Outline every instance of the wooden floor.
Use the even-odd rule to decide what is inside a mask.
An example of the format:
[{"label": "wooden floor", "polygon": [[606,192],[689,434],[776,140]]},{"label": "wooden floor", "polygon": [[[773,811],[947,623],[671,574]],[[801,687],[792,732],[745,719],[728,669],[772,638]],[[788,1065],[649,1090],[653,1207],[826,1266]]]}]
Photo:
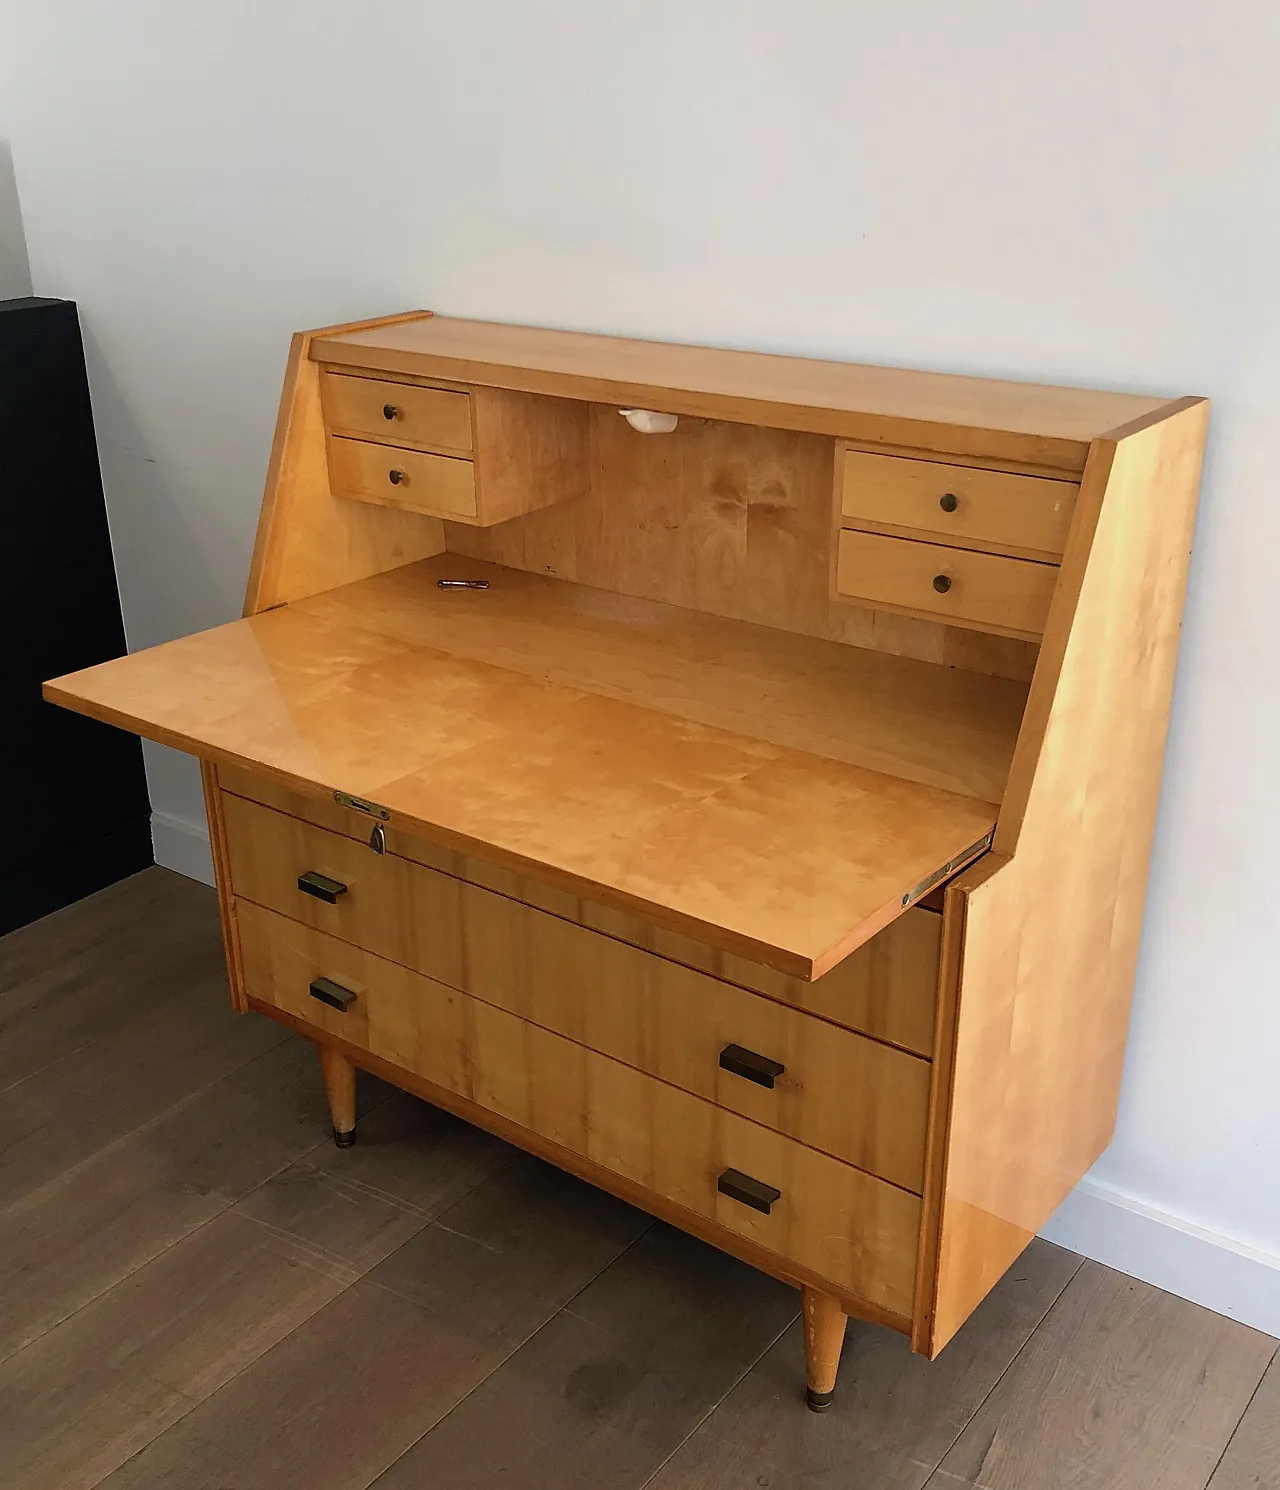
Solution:
[{"label": "wooden floor", "polygon": [[155,868],[0,941],[0,1485],[6,1490],[396,1490],[502,1486],[502,1490],[744,1490],[811,1487],[928,1490],[1241,1490],[1280,1486],[1280,1368],[1273,1339],[1038,1241],[933,1366],[911,1356],[901,1337],[852,1324],[835,1408],[823,1418],[804,1409],[797,1295],[777,1283],[423,1104],[370,1081],[362,1087],[361,1141],[349,1152],[333,1147],[311,1047],[262,1018],[229,1013],[212,891]]}]

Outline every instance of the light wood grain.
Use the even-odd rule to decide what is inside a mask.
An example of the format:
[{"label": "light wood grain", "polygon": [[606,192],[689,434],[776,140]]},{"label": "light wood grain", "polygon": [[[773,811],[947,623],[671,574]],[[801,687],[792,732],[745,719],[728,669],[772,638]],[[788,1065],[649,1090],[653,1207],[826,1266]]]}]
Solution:
[{"label": "light wood grain", "polygon": [[1249,1404],[1208,1484],[1207,1490],[1262,1490],[1280,1482],[1280,1356],[1273,1356],[1271,1363]]},{"label": "light wood grain", "polygon": [[802,1292],[802,1317],[808,1390],[813,1398],[824,1399],[834,1391],[846,1329],[846,1317],[837,1299],[812,1288],[804,1288]]},{"label": "light wood grain", "polygon": [[[755,991],[927,1057],[934,1051],[935,996],[942,917],[924,909],[909,910],[816,982],[794,978],[645,921],[394,829],[386,835],[389,852],[593,929],[667,959]],[[231,793],[354,840],[363,850],[370,833],[368,816],[330,800],[301,796],[267,779],[238,769],[224,766],[219,777]],[[288,876],[289,865],[272,853],[277,891],[262,887],[252,897],[303,920],[309,918]],[[342,864],[362,872],[368,861],[363,852]],[[309,914],[314,918],[327,914],[313,902]],[[445,965],[436,974],[449,982],[452,976]],[[255,868],[255,884],[264,885]]]},{"label": "light wood grain", "polygon": [[643,341],[439,317],[430,320],[320,335],[315,354],[332,364],[478,383],[626,407],[631,406],[927,449],[988,455],[1073,472],[1082,470],[1089,441],[1128,421],[1164,407],[1168,400],[1142,395],[1104,393]]},{"label": "light wood grain", "polygon": [[1042,632],[1058,575],[1057,566],[845,528],[840,534],[836,581],[839,595],[912,613],[945,617],[950,623],[1014,636],[1033,637]]},{"label": "light wood grain", "polygon": [[996,840],[999,851],[958,880],[965,920],[932,1353],[936,1353],[1108,1144],[1114,1123],[1146,888],[1208,406],[1193,400],[1174,417],[1098,446],[1085,478]]},{"label": "light wood grain", "polygon": [[216,765],[203,759],[200,763],[202,785],[214,872],[225,958],[232,1005],[239,1013],[247,1010],[239,961],[239,940],[234,918],[234,908],[231,894],[225,832],[222,816],[222,802]]},{"label": "light wood grain", "polygon": [[[390,823],[800,977],[819,977],[902,913],[903,897],[956,857],[979,852],[996,812],[983,801],[678,716],[665,674],[670,653],[659,633],[652,646],[657,685],[647,684],[643,648],[627,642],[634,658],[631,702],[472,659],[431,618],[458,614],[458,592],[439,592],[432,564],[294,604],[46,684],[46,697],[217,762],[248,767],[305,793],[325,796],[337,788],[384,805]],[[526,611],[550,656],[555,654],[558,623]],[[497,598],[493,589],[460,596],[471,611]],[[707,655],[700,676],[710,678],[722,659]],[[745,715],[756,686],[748,680],[739,704]]]},{"label": "light wood grain", "polygon": [[318,1052],[322,1078],[335,1134],[345,1137],[354,1131],[356,1124],[356,1073],[352,1064],[342,1053],[326,1045],[321,1045]]},{"label": "light wood grain", "polygon": [[527,393],[477,386],[472,392],[480,523],[487,528],[559,503],[575,503],[590,490],[589,406],[565,399],[542,397]]},{"label": "light wood grain", "polygon": [[[307,1018],[306,985],[325,972],[319,930],[423,973],[916,1192],[921,1188],[929,1074],[928,1062],[511,900],[305,827],[232,798],[234,874],[239,893],[306,924],[276,929],[273,943],[249,908],[240,908],[258,930],[244,944],[290,956],[295,981],[314,962],[290,1011]],[[379,1020],[412,1031],[422,995],[412,979],[398,979],[380,995]],[[718,1059],[727,1046],[741,1046],[785,1066],[770,1088],[722,1068]],[[300,866],[317,862],[351,886],[334,907],[305,897],[295,889]],[[360,999],[346,1014],[317,1005],[312,1020],[358,1043],[371,1015]],[[389,1058],[412,1066],[413,1042],[370,1047]],[[383,905],[397,908],[394,921],[379,914]]]},{"label": "light wood grain", "polygon": [[[365,1020],[345,1034],[385,1061],[410,1051],[410,1071],[537,1135],[743,1236],[889,1311],[910,1313],[920,1201],[913,1195],[474,998],[420,978],[335,939],[321,938],[269,912],[241,906],[246,978],[251,998],[334,1030],[345,1016],[312,1001],[306,991],[321,945],[328,974],[359,993]],[[727,1168],[740,1170],[783,1192],[766,1216],[716,1191],[717,1176]],[[382,994],[412,975],[420,989],[412,1000]],[[317,1021],[308,1004],[323,1010]]]},{"label": "light wood grain", "polygon": [[[291,346],[246,592],[244,614],[249,615],[441,552],[444,548],[444,530],[436,519],[336,499],[330,491],[317,365],[309,359],[312,333],[295,335]],[[404,322],[429,316],[430,312],[415,312],[391,319]]]},{"label": "light wood grain", "polygon": [[374,378],[346,376],[322,372],[319,381],[326,430],[333,434],[396,446],[470,454],[473,448],[471,397],[466,392],[400,383]]},{"label": "light wood grain", "polygon": [[928,1482],[928,1490],[1023,1490],[1034,1485],[1070,1490],[1114,1485],[1129,1490],[1200,1490],[1209,1477],[1274,1350],[1274,1340],[1233,1321],[1086,1261],[1041,1326]]},{"label": "light wood grain", "polygon": [[1060,557],[1067,539],[1077,488],[1074,483],[920,460],[909,460],[847,450],[839,457],[843,473],[841,511],[847,525],[886,529],[943,543],[984,548],[1044,559]]},{"label": "light wood grain", "polygon": [[1035,650],[1022,641],[988,637],[928,621],[831,602],[833,446],[821,437],[715,421],[683,420],[672,434],[648,437],[632,431],[613,406],[590,409],[590,495],[483,532],[454,525],[446,529],[450,550],[601,589],[887,653],[1010,678],[1029,678]]},{"label": "light wood grain", "polygon": [[334,436],[328,443],[330,482],[335,496],[370,502],[437,517],[448,516],[456,520],[473,520],[477,512],[474,465],[467,459],[398,448]]}]

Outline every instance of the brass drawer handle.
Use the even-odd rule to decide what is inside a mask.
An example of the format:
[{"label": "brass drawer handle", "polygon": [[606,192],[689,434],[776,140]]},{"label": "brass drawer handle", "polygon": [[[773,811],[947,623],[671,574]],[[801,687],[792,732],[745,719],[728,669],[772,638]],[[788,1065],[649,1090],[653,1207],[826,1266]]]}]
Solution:
[{"label": "brass drawer handle", "polygon": [[336,904],[339,896],[348,892],[348,886],[344,883],[315,871],[307,871],[298,877],[297,884],[298,889],[306,894],[329,904]]},{"label": "brass drawer handle", "polygon": [[388,477],[392,485],[407,484],[408,478],[407,473],[402,470],[397,468],[393,468],[388,472]]},{"label": "brass drawer handle", "polygon": [[326,977],[319,977],[310,984],[309,991],[311,996],[321,1002],[341,1012],[345,1013],[357,1000],[357,994]]},{"label": "brass drawer handle", "polygon": [[730,1167],[718,1177],[717,1188],[719,1192],[768,1216],[773,1203],[780,1199],[782,1191]]},{"label": "brass drawer handle", "polygon": [[933,579],[932,583],[934,590],[940,594],[946,594],[952,587],[952,581],[951,577],[945,574],[938,574]]},{"label": "brass drawer handle", "polygon": [[385,403],[382,410],[384,419],[388,421],[392,421],[403,416],[399,407],[391,403]]},{"label": "brass drawer handle", "polygon": [[729,1044],[720,1052],[718,1064],[722,1069],[767,1088],[773,1089],[775,1080],[785,1072],[785,1065],[736,1044]]}]

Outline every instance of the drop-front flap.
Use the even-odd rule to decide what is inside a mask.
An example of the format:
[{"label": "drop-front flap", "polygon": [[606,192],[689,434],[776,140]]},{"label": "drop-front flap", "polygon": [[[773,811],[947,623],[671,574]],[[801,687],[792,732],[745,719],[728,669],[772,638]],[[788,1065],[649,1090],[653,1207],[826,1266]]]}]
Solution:
[{"label": "drop-front flap", "polygon": [[[633,599],[445,554],[441,556],[57,680],[44,688],[48,699],[208,759],[242,764],[312,795],[350,794],[385,808],[392,823],[797,975],[818,977],[900,913],[942,867],[980,852],[992,828],[1025,699],[1025,686]],[[488,590],[441,590],[437,579],[479,575]]]}]

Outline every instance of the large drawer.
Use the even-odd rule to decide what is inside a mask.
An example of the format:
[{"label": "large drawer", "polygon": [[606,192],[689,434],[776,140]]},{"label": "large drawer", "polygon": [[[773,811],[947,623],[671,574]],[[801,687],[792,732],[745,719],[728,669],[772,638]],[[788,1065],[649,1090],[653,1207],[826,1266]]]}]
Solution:
[{"label": "large drawer", "polygon": [[[941,915],[922,908],[912,908],[815,982],[794,977],[548,885],[389,827],[385,837],[394,854],[519,900],[697,970],[819,1015],[824,1019],[927,1056],[932,1053],[941,937]],[[218,778],[227,791],[358,841],[362,847],[370,835],[368,816],[328,799],[306,797],[244,770],[220,765]]]},{"label": "large drawer", "polygon": [[1055,565],[848,529],[839,534],[837,588],[839,595],[874,605],[886,605],[948,622],[1032,639],[1042,634],[1059,571]]},{"label": "large drawer", "polygon": [[847,450],[843,462],[841,513],[852,525],[873,524],[903,529],[945,544],[955,542],[1009,549],[1050,559],[1062,556],[1079,488],[1072,482]]},{"label": "large drawer", "polygon": [[[505,1011],[254,905],[237,903],[246,986],[249,995],[410,1071],[737,1233],[879,1306],[905,1316],[911,1313],[920,1207],[919,1197]],[[310,985],[321,977],[354,998],[344,1013],[310,995]],[[763,1211],[742,1200],[740,1175],[778,1193]]]},{"label": "large drawer", "polygon": [[468,453],[472,450],[471,398],[467,393],[322,372],[319,378],[326,429],[332,434],[400,446],[416,446]]},{"label": "large drawer", "polygon": [[476,518],[477,504],[474,466],[470,460],[335,436],[328,441],[330,480],[334,494],[448,518]]},{"label": "large drawer", "polygon": [[[923,1059],[493,892],[392,855],[375,855],[366,845],[228,795],[224,807],[233,893],[468,993],[917,1192],[921,1186],[931,1065]],[[299,890],[298,877],[311,872],[344,887],[330,903]]]}]

